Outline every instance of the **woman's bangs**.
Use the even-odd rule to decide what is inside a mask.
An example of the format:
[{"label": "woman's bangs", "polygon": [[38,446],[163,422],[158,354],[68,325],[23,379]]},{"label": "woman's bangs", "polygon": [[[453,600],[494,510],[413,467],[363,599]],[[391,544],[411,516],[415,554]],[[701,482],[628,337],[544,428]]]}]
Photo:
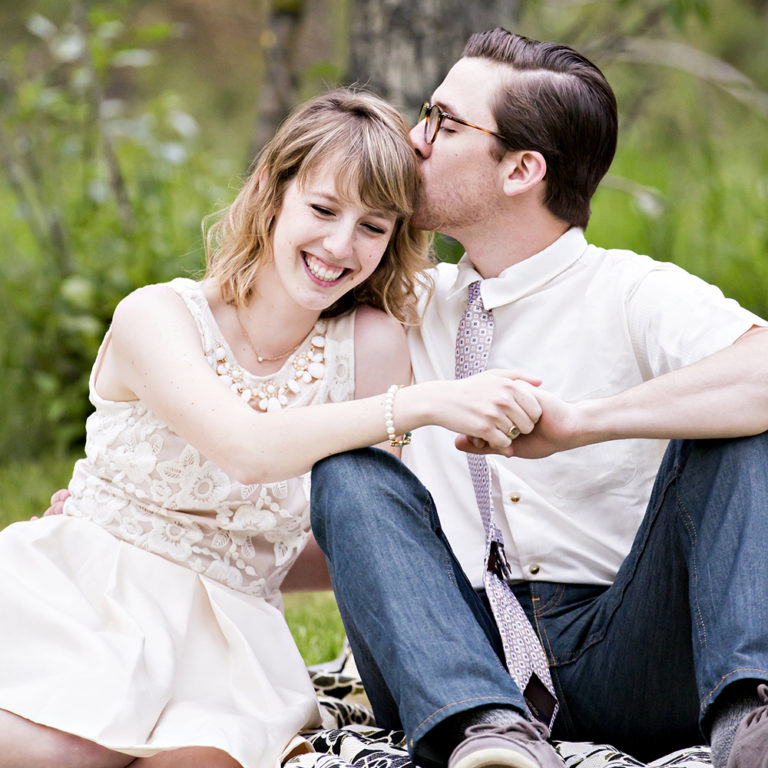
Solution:
[{"label": "woman's bangs", "polygon": [[414,178],[417,172],[414,158],[404,158],[404,148],[393,141],[391,135],[383,136],[371,135],[371,130],[364,130],[370,126],[350,125],[346,123],[325,134],[314,146],[306,158],[299,173],[300,184],[318,168],[329,161],[334,167],[334,175],[337,191],[340,197],[347,201],[359,201],[369,209],[391,212],[398,216],[408,216],[412,213],[413,188]]}]

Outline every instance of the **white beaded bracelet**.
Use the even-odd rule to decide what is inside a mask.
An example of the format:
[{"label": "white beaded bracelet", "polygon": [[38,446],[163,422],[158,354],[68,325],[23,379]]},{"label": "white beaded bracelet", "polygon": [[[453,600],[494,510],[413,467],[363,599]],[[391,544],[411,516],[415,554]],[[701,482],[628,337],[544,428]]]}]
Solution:
[{"label": "white beaded bracelet", "polygon": [[399,440],[395,433],[393,410],[394,401],[396,393],[402,386],[394,384],[391,385],[386,394],[384,411],[385,413],[385,425],[387,434],[391,447],[402,447],[411,443],[411,432],[406,432]]}]

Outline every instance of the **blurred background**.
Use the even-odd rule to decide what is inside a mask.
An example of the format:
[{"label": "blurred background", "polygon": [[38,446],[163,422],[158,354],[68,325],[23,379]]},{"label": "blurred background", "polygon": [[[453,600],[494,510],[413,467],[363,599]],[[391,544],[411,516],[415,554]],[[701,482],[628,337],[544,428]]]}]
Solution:
[{"label": "blurred background", "polygon": [[[679,264],[711,282],[755,312],[768,316],[768,0],[260,0],[0,0],[0,493],[0,524],[43,511],[51,491],[66,483],[73,461],[82,451],[89,370],[117,300],[138,285],[201,272],[203,264],[201,220],[230,203],[255,153],[293,104],[338,83],[359,82],[390,99],[414,122],[419,106],[460,53],[470,32],[500,25],[532,37],[570,43],[602,67],[617,92],[620,114],[620,140],[616,162],[597,194],[587,237],[599,246],[628,248]],[[442,258],[457,259],[457,244],[441,239],[436,245]]]}]

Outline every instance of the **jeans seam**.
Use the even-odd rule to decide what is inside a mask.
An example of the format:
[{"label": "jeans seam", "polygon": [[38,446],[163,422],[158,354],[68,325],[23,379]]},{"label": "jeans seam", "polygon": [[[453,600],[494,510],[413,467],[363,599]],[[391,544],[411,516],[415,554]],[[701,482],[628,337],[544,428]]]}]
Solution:
[{"label": "jeans seam", "polygon": [[[698,566],[696,556],[696,550],[697,532],[694,520],[686,508],[684,501],[680,500],[679,503],[681,522],[688,533],[691,541],[691,551],[689,559],[689,577],[692,581],[691,591],[694,597],[688,599],[695,605],[695,621],[700,648],[706,647],[708,642],[708,636],[706,624],[700,606],[698,598]],[[691,610],[692,620],[694,611]]]},{"label": "jeans seam", "polygon": [[[439,529],[436,528],[432,521],[438,516],[430,495],[428,495],[422,506],[421,510],[422,518],[426,523],[434,536],[440,539]],[[451,582],[454,586],[458,585],[455,573],[453,569],[451,557],[447,549],[443,548],[443,568],[446,572]]]},{"label": "jeans seam", "polygon": [[545,616],[554,608],[558,607],[565,593],[565,588],[563,584],[557,584],[557,588],[550,597],[546,604],[540,607],[537,612],[541,617]]},{"label": "jeans seam", "polygon": [[516,708],[520,708],[520,702],[514,699],[506,697],[500,697],[486,696],[484,697],[474,697],[455,701],[445,705],[436,710],[423,719],[415,728],[409,740],[409,746],[413,749],[414,743],[417,739],[418,732],[427,725],[432,718],[448,709],[457,705],[478,702],[509,703]]}]

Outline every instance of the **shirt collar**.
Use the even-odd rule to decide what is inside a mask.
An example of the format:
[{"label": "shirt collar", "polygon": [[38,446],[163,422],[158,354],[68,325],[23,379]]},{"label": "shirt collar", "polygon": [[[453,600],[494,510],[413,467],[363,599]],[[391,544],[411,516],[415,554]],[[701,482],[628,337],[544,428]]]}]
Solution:
[{"label": "shirt collar", "polygon": [[505,269],[496,277],[483,279],[473,266],[466,253],[460,258],[456,279],[448,294],[449,299],[460,293],[466,295],[467,286],[477,280],[481,280],[481,294],[485,308],[491,310],[519,299],[535,291],[564,271],[579,259],[588,246],[582,228],[571,228],[547,248],[528,258]]}]

